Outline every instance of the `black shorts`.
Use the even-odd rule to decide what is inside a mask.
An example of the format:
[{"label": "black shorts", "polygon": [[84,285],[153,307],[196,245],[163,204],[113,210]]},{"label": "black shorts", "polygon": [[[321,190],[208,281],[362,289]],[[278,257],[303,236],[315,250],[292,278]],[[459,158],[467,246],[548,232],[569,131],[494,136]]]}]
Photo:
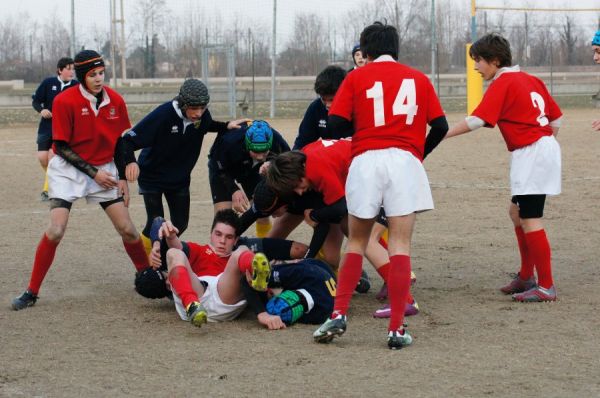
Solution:
[{"label": "black shorts", "polygon": [[[227,187],[219,176],[219,172],[209,167],[209,182],[211,193],[213,203],[226,202],[231,202],[233,193],[228,191]],[[256,172],[249,175],[242,179],[236,179],[237,182],[241,184],[244,191],[249,200],[251,200],[253,196],[255,188],[261,179],[260,175]]]},{"label": "black shorts", "polygon": [[317,209],[322,208],[326,206],[323,199],[323,195],[319,192],[312,190],[308,190],[302,195],[296,195],[287,208],[287,212],[296,215],[304,215],[304,211],[307,209]]},{"label": "black shorts", "polygon": [[38,131],[36,142],[37,144],[37,150],[40,151],[49,151],[52,146],[52,136],[51,132],[47,133],[40,132]]},{"label": "black shorts", "polygon": [[521,219],[542,218],[545,204],[546,195],[516,195],[511,198],[511,202],[515,204],[519,207],[519,216]]}]

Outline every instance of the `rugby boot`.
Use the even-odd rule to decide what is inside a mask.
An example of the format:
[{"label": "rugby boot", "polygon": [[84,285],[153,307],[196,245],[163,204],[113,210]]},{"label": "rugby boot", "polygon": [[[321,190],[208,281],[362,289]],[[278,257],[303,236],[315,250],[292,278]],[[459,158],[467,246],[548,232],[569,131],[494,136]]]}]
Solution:
[{"label": "rugby boot", "polygon": [[205,308],[198,302],[192,302],[187,306],[186,311],[187,316],[189,321],[195,326],[200,327],[207,322],[207,312]]},{"label": "rugby boot", "polygon": [[330,343],[334,337],[338,337],[342,335],[346,330],[347,324],[347,317],[344,315],[338,315],[334,318],[330,318],[324,323],[313,333],[313,337],[316,343]]},{"label": "rugby boot", "polygon": [[367,273],[363,270],[359,281],[355,289],[356,292],[359,293],[364,294],[368,292],[369,291],[371,286],[369,277]]},{"label": "rugby boot", "polygon": [[537,286],[533,288],[521,293],[515,294],[514,293],[512,297],[514,301],[523,302],[548,302],[557,300],[556,290],[553,286],[547,289],[540,286]]},{"label": "rugby boot", "polygon": [[505,294],[511,294],[521,293],[536,287],[536,282],[534,276],[526,280],[521,279],[518,273],[511,282],[501,288],[500,287],[500,291]]},{"label": "rugby boot", "polygon": [[[374,318],[391,318],[391,308],[389,304],[386,304],[380,308],[373,313]],[[404,316],[410,316],[417,315],[419,312],[419,307],[416,301],[413,301],[413,303],[406,303]]]},{"label": "rugby boot", "polygon": [[12,304],[12,308],[16,311],[24,309],[32,306],[37,302],[38,296],[34,294],[28,289],[20,296],[13,299]]},{"label": "rugby boot", "polygon": [[255,290],[263,292],[267,290],[269,280],[271,273],[271,267],[267,258],[263,253],[256,253],[252,261],[252,274],[251,287]]},{"label": "rugby boot", "polygon": [[413,340],[412,337],[405,328],[401,329],[403,330],[389,331],[387,340],[388,348],[393,350],[397,350],[409,345],[411,345]]}]

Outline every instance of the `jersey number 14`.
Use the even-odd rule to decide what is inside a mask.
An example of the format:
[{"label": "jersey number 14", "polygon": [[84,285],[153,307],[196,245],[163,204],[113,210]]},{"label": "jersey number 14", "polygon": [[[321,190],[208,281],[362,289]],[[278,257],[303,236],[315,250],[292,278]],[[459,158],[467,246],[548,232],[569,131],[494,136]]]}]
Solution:
[{"label": "jersey number 14", "polygon": [[[406,115],[406,125],[412,125],[414,117],[417,113],[418,107],[416,103],[416,91],[414,79],[403,79],[392,107],[392,113],[394,116],[399,115]],[[373,99],[374,113],[374,123],[375,127],[381,126],[385,125],[384,98],[384,93],[382,81],[376,81],[372,87],[366,91],[367,98]]]}]

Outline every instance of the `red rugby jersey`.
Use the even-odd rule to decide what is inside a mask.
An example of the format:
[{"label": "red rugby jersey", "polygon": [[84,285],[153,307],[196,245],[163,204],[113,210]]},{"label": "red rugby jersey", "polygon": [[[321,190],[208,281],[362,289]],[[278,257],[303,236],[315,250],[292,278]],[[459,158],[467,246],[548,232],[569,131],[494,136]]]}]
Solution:
[{"label": "red rugby jersey", "polygon": [[52,130],[54,140],[61,140],[67,142],[73,151],[91,165],[98,166],[109,162],[113,159],[116,142],[123,132],[131,127],[125,102],[117,92],[105,86],[105,95],[99,109],[95,108],[95,98],[80,85],[71,90],[66,90],[55,98],[53,105]]},{"label": "red rugby jersey", "polygon": [[231,256],[223,257],[218,256],[209,245],[201,245],[191,242],[187,242],[189,249],[189,261],[192,269],[197,276],[217,276],[223,272],[230,257]]},{"label": "red rugby jersey", "polygon": [[320,139],[306,146],[301,150],[306,154],[305,175],[315,190],[323,194],[325,204],[330,205],[337,201],[345,196],[345,185],[352,156],[351,155],[352,141],[348,139],[334,140],[324,140]]},{"label": "red rugby jersey", "polygon": [[375,61],[355,70],[345,78],[334,99],[328,115],[337,115],[353,122],[355,131],[352,141],[352,157],[369,150],[396,147],[410,152],[422,161],[423,157],[427,123],[434,119],[444,115],[438,98],[428,78],[421,72],[395,61],[389,56],[381,56]]},{"label": "red rugby jersey", "polygon": [[549,123],[562,115],[561,110],[549,93],[544,83],[536,77],[520,71],[507,71],[499,75],[489,86],[481,102],[471,114],[485,121],[487,127],[493,127],[497,124],[503,136],[509,151],[524,147],[535,142],[544,136],[549,136],[553,134]]}]

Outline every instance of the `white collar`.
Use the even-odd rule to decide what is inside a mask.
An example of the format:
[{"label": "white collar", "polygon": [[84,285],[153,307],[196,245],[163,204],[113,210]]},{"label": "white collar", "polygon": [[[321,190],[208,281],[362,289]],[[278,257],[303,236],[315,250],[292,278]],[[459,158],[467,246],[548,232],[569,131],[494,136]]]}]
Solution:
[{"label": "white collar", "polygon": [[110,98],[107,93],[104,87],[102,89],[102,97],[103,99],[98,108],[96,107],[97,101],[97,97],[92,94],[86,90],[82,84],[80,84],[79,89],[82,96],[90,102],[90,106],[97,117],[100,107],[107,106],[110,102]]},{"label": "white collar", "polygon": [[380,56],[373,61],[371,62],[397,62],[391,55],[385,54]]},{"label": "white collar", "polygon": [[493,79],[491,80],[495,80],[503,74],[505,73],[509,73],[520,72],[520,66],[518,65],[514,65],[516,66],[512,66],[504,67],[500,68],[496,73]]},{"label": "white collar", "polygon": [[177,114],[183,121],[183,134],[185,134],[186,129],[188,125],[193,124],[195,123],[189,119],[185,117],[181,109],[180,108],[177,100],[172,100],[172,105],[174,109]]}]

